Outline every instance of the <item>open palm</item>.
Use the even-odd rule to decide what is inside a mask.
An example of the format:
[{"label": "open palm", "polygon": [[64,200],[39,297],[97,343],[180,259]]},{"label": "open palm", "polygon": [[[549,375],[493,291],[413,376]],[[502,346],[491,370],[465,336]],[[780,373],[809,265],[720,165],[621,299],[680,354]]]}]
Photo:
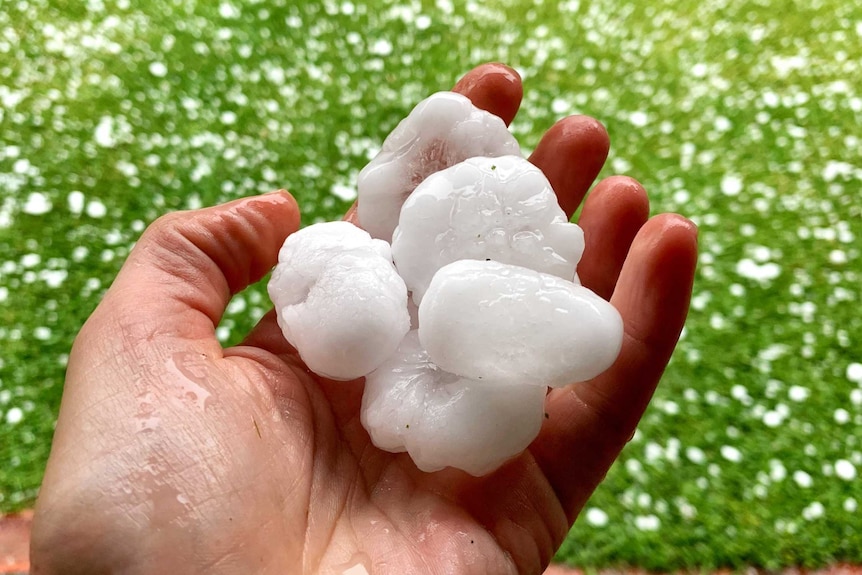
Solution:
[{"label": "open palm", "polygon": [[[542,573],[582,507],[636,427],[677,341],[687,311],[696,257],[696,229],[683,217],[667,214],[648,219],[648,201],[641,186],[629,178],[613,177],[599,183],[587,199],[579,222],[586,232],[587,246],[578,271],[584,284],[613,302],[624,318],[625,334],[621,356],[609,370],[592,381],[555,390],[548,396],[544,429],[527,451],[487,477],[475,478],[453,469],[427,474],[417,470],[407,455],[376,450],[358,421],[362,384],[322,380],[307,370],[283,338],[270,312],[240,346],[222,349],[213,333],[231,296],[268,272],[285,237],[299,227],[299,210],[293,198],[282,192],[161,218],[145,232],[104,299],[83,328],[73,348],[51,456],[37,506],[31,549],[32,573],[271,573],[275,574]],[[558,122],[542,139],[531,159],[549,178],[569,215],[581,202],[608,154],[608,134],[595,120],[575,116]],[[470,72],[454,88],[509,123],[519,107],[522,87],[516,74],[502,65],[484,65]]]}]

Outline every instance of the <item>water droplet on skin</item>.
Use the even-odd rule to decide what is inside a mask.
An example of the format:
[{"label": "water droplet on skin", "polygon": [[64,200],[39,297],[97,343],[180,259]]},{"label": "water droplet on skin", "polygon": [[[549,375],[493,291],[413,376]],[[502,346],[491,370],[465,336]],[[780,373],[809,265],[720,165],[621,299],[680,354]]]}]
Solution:
[{"label": "water droplet on skin", "polygon": [[206,363],[206,356],[201,354],[184,352],[177,352],[172,355],[170,364],[189,380],[195,383],[206,383],[208,367]]},{"label": "water droplet on skin", "polygon": [[364,553],[355,553],[347,562],[336,568],[336,570],[332,573],[340,575],[371,575],[371,561],[369,556]]},{"label": "water droplet on skin", "polygon": [[152,417],[150,418],[142,419],[138,422],[137,431],[139,433],[145,433],[152,432],[159,428],[160,421],[160,417]]},{"label": "water droplet on skin", "polygon": [[167,364],[168,370],[176,375],[175,383],[178,387],[176,397],[181,400],[186,400],[202,410],[206,410],[208,404],[211,400],[212,396],[211,392],[204,386],[209,384],[208,378],[210,366],[207,361],[206,355],[192,352],[178,352],[173,354]]},{"label": "water droplet on skin", "polygon": [[160,418],[157,412],[155,404],[155,399],[152,393],[148,391],[135,396],[139,400],[138,409],[134,416],[137,421],[136,430],[139,433],[146,433],[151,432],[158,428],[160,423]]}]

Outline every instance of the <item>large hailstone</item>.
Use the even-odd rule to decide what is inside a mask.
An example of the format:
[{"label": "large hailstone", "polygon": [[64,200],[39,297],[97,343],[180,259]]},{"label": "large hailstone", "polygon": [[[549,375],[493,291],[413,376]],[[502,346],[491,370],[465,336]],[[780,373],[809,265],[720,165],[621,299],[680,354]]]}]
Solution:
[{"label": "large hailstone", "polygon": [[331,222],[312,225],[289,236],[280,251],[279,260],[268,285],[268,291],[275,307],[279,324],[287,341],[294,346],[309,369],[322,376],[340,380],[356,379],[374,370],[393,353],[410,326],[406,287],[392,264],[389,244],[372,238],[368,233],[347,222]]},{"label": "large hailstone", "polygon": [[521,267],[490,261],[461,260],[441,268],[434,277],[419,308],[419,338],[431,361],[442,369],[466,378],[557,387],[591,379],[607,369],[616,359],[622,345],[623,323],[617,309],[589,289],[557,277]]},{"label": "large hailstone", "polygon": [[527,267],[577,283],[576,268],[584,249],[584,235],[580,227],[568,221],[549,182],[541,170],[520,156],[505,156],[496,158],[472,158],[431,175],[417,187],[402,206],[399,223],[393,235],[392,252],[395,264],[417,304],[421,302],[423,296],[436,271],[445,265],[461,259],[490,260]]},{"label": "large hailstone", "polygon": [[376,446],[391,452],[407,451],[419,469],[428,472],[436,471],[448,466],[459,468],[475,476],[485,475],[526,449],[539,432],[543,421],[543,410],[546,388],[538,386],[497,382],[465,378],[447,372],[434,365],[420,343],[417,331],[413,329],[403,340],[395,354],[379,368],[367,376],[361,409],[361,421]]},{"label": "large hailstone", "polygon": [[384,141],[380,153],[359,173],[357,213],[360,225],[374,237],[390,241],[398,221],[401,205],[419,183],[431,174],[474,156],[520,155],[519,145],[500,118],[476,107],[464,96],[451,92],[439,92],[420,102]]}]

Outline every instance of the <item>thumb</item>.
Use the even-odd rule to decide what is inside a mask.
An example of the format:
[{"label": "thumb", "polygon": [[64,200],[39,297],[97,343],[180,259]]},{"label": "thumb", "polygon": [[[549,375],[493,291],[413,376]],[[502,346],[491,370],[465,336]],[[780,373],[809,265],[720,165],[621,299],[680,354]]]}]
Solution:
[{"label": "thumb", "polygon": [[259,196],[241,199],[210,208],[168,214],[158,219],[144,232],[94,315],[104,313],[129,317],[146,317],[156,320],[160,333],[168,332],[179,337],[193,339],[211,337],[232,295],[263,277],[276,262],[278,252],[286,237],[299,228],[299,208],[294,198],[284,190]]}]

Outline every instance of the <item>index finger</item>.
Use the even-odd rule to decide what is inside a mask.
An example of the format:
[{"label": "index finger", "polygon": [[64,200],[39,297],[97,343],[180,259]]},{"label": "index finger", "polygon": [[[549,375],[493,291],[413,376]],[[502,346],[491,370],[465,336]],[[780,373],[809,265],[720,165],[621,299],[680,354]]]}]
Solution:
[{"label": "index finger", "polygon": [[501,118],[507,126],[512,122],[520,106],[523,94],[523,85],[519,74],[513,69],[501,63],[489,63],[478,66],[469,72],[457,82],[452,91],[463,95],[470,99],[474,106],[489,112]]}]

